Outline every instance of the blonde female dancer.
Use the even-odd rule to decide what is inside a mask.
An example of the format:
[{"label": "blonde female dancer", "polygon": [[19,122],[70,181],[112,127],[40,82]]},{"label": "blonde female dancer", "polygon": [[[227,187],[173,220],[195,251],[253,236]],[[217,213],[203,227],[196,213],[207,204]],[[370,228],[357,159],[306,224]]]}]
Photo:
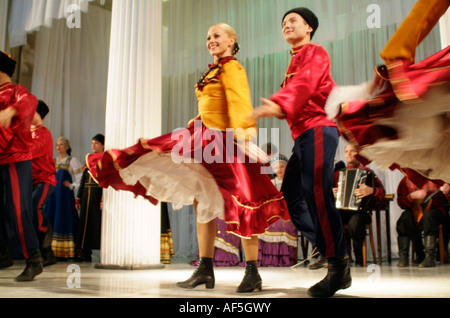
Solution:
[{"label": "blonde female dancer", "polygon": [[141,139],[138,144],[123,150],[112,149],[103,154],[93,154],[88,156],[88,162],[91,173],[102,187],[111,186],[118,190],[127,190],[145,197],[155,204],[157,200],[172,203],[175,207],[183,205],[193,204],[197,214],[197,233],[199,245],[199,265],[190,278],[176,285],[182,288],[194,288],[205,283],[206,288],[213,288],[215,284],[213,266],[214,244],[216,228],[213,220],[217,217],[224,220],[228,225],[227,231],[241,237],[246,258],[246,269],[244,277],[236,292],[249,292],[262,289],[262,281],[257,268],[258,243],[257,235],[264,233],[268,226],[280,218],[286,220],[290,219],[285,201],[281,193],[273,186],[268,175],[261,173],[261,164],[246,155],[252,147],[238,147],[242,140],[249,146],[249,139],[256,131],[255,121],[247,121],[252,109],[249,87],[246,72],[234,56],[239,52],[235,30],[227,24],[216,24],[208,30],[206,42],[207,49],[214,58],[214,62],[195,86],[198,100],[198,116],[189,122],[187,129],[164,135],[151,140]]}]

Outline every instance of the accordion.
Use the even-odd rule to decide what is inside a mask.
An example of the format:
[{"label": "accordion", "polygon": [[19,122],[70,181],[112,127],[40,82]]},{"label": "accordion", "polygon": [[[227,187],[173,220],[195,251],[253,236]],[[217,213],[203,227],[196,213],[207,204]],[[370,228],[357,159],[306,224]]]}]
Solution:
[{"label": "accordion", "polygon": [[369,171],[365,169],[345,169],[340,171],[339,170],[338,189],[336,199],[336,208],[346,210],[356,211],[359,209],[362,199],[357,197],[354,193],[359,186],[359,184],[365,184],[369,173]]}]

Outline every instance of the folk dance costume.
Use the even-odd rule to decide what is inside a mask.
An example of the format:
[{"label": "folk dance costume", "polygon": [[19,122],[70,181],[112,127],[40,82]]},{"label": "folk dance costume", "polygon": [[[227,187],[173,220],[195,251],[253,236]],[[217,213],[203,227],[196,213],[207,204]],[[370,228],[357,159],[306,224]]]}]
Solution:
[{"label": "folk dance costume", "polygon": [[77,232],[76,246],[76,250],[82,261],[92,262],[92,249],[99,250],[101,241],[101,224],[102,214],[101,205],[103,190],[95,181],[89,173],[89,169],[85,167],[81,178],[75,203],[80,203],[79,228]]},{"label": "folk dance costume", "polygon": [[[302,233],[328,260],[328,271],[326,277],[307,290],[310,296],[317,297],[332,297],[337,290],[348,288],[351,284],[351,277],[341,218],[334,204],[332,185],[334,166],[334,159],[338,143],[339,134],[335,123],[327,117],[324,107],[328,96],[335,85],[331,75],[329,55],[322,46],[309,42],[320,24],[314,13],[306,8],[295,8],[285,13],[282,20],[283,32],[286,42],[291,45],[291,60],[281,86],[281,90],[271,96],[268,101],[263,101],[262,112],[256,111],[256,117],[261,117],[267,114],[271,116],[281,112],[280,119],[286,119],[291,131],[294,142],[293,153],[287,165],[282,187],[282,192],[286,200],[292,221]],[[265,112],[266,106],[270,110]]]},{"label": "folk dance costume", "polygon": [[[45,126],[41,125],[32,129],[32,137],[33,141],[31,149],[33,157],[32,161],[33,179],[33,211],[34,223],[36,227],[43,259],[43,266],[51,265],[56,263],[56,258],[51,247],[53,235],[53,230],[47,216],[46,207],[47,200],[55,190],[56,182],[55,172],[56,174],[55,163],[53,157],[53,139],[50,131]],[[39,100],[37,111],[43,120],[49,111],[48,106],[43,102]]]},{"label": "folk dance costume", "polygon": [[[450,198],[450,193],[444,195],[440,190],[440,186],[429,180],[421,187],[416,186],[408,177],[404,177],[400,182],[397,189],[397,204],[404,210],[397,222],[396,227],[398,235],[399,261],[398,266],[404,267],[409,265],[409,253],[410,241],[414,239],[415,245],[415,252],[417,256],[415,262],[419,263],[421,267],[431,267],[435,266],[436,252],[436,241],[439,236],[439,226],[442,225],[443,229],[443,245],[448,247],[449,237],[449,217],[448,206]],[[411,199],[410,193],[423,189],[426,192],[426,196],[432,199],[424,203],[423,200]]]},{"label": "folk dance costume", "polygon": [[[0,86],[0,111],[2,116],[7,112],[16,111],[8,128],[0,125],[0,244],[0,269],[14,265],[8,250],[9,240],[18,240],[23,254],[26,260],[26,268],[20,275],[16,277],[16,281],[30,281],[43,270],[38,240],[33,222],[32,190],[32,154],[30,150],[32,145],[31,123],[37,107],[38,101],[25,87],[7,81]],[[13,75],[16,62],[9,56],[0,51],[0,71],[10,77]]]},{"label": "folk dance costume", "polygon": [[382,169],[399,169],[417,184],[422,186],[429,178],[441,184],[450,182],[450,166],[447,161],[450,156],[450,64],[450,46],[415,64],[415,49],[431,30],[450,5],[449,0],[419,0],[380,54],[387,64],[377,68],[377,75],[385,84],[370,95],[366,87],[359,91],[355,90],[354,95],[342,103],[338,101],[340,96],[350,93],[353,88],[345,93],[345,88],[337,88],[331,95],[327,108],[330,118],[335,118],[344,137],[359,149],[359,160],[365,165],[372,161]]},{"label": "folk dance costume", "polygon": [[198,100],[199,115],[188,123],[188,129],[176,131],[153,139],[142,139],[135,145],[123,150],[113,149],[101,154],[91,154],[87,156],[90,172],[101,186],[105,188],[110,186],[117,190],[126,190],[142,196],[154,203],[158,201],[171,202],[175,208],[191,204],[197,200],[197,222],[206,223],[217,218],[224,220],[227,224],[227,231],[244,238],[264,233],[268,226],[279,218],[289,219],[285,201],[282,194],[274,187],[267,175],[261,174],[261,164],[251,160],[236,144],[233,133],[227,133],[226,128],[233,128],[240,137],[249,139],[248,130],[255,132],[255,125],[245,119],[252,110],[248,86],[241,83],[248,83],[245,70],[233,56],[219,60],[218,65],[212,65],[196,86],[196,93]]},{"label": "folk dance costume", "polygon": [[[259,236],[259,249],[258,266],[267,267],[277,267],[290,266],[294,265],[297,261],[296,257],[297,253],[298,239],[298,230],[295,226],[292,221],[277,220],[275,223],[271,224],[264,234]],[[284,155],[275,155],[271,161],[272,166],[280,161],[287,164],[288,160]],[[276,176],[272,180],[272,182],[277,189],[281,192],[282,180]]]},{"label": "folk dance costume", "polygon": [[[75,208],[75,200],[74,189],[78,189],[82,173],[82,165],[76,158],[69,156],[60,161],[57,157],[55,161],[56,167],[56,174],[57,184],[54,192],[47,202],[47,211],[49,220],[53,228],[53,235],[52,248],[57,258],[67,259],[76,257],[76,249],[75,242],[79,227],[79,219],[77,210]],[[62,182],[67,181],[72,184],[71,188],[66,187]]]}]

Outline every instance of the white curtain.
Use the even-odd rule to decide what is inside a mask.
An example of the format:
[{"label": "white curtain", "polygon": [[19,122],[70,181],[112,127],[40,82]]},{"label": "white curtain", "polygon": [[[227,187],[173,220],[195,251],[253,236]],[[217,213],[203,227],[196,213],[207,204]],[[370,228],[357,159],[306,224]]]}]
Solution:
[{"label": "white curtain", "polygon": [[77,5],[82,12],[87,12],[89,2],[94,0],[13,0],[11,9],[9,26],[10,46],[13,48],[27,43],[26,34],[39,30],[41,26],[51,27],[53,24],[53,20],[69,17],[72,11],[68,10],[70,5]]},{"label": "white curtain", "polygon": [[91,151],[90,144],[92,137],[99,133],[104,134],[105,126],[105,113],[109,51],[111,12],[96,6],[91,6],[88,13],[81,13],[81,28],[68,28],[65,19],[54,20],[51,28],[42,27],[36,32],[34,58],[34,63],[31,92],[38,98],[43,100],[49,105],[50,112],[43,122],[52,132],[54,140],[60,136],[65,136],[71,141],[72,155],[84,162],[85,155]]},{"label": "white curtain", "polygon": [[[164,2],[163,13],[164,36],[163,49],[163,104],[165,108],[163,114],[163,131],[168,132],[179,127],[185,127],[188,120],[197,114],[197,106],[193,86],[213,59],[206,50],[205,41],[208,28],[215,23],[224,22],[230,24],[236,30],[241,50],[237,57],[246,69],[252,94],[253,105],[257,106],[261,97],[267,97],[278,90],[289,61],[289,47],[284,41],[281,34],[281,20],[284,13],[291,8],[303,6],[308,7],[315,12],[321,23],[312,41],[322,45],[328,50],[332,63],[332,75],[338,85],[358,84],[371,79],[375,65],[383,63],[378,54],[414,5],[416,0],[361,0],[355,1],[341,0],[187,0],[169,0]],[[279,151],[289,157],[293,143],[287,123],[275,119],[263,119],[258,122],[260,128],[280,128]],[[440,49],[439,27],[436,27],[417,50],[417,61],[427,57]],[[398,172],[382,171],[371,165],[382,181],[388,193],[395,193],[402,175]],[[401,212],[395,201],[391,205],[391,232],[393,257],[397,252],[395,224]],[[172,229],[176,240],[180,236],[187,241],[193,238],[191,231],[194,226],[190,225]],[[369,28],[367,20],[371,15],[377,14],[375,10],[379,10],[379,24],[374,28]],[[346,143],[342,139],[335,160],[344,160],[343,150]],[[386,253],[386,239],[383,215],[383,255]],[[183,216],[178,213],[171,213],[172,220]],[[177,220],[175,224],[183,224]]]}]

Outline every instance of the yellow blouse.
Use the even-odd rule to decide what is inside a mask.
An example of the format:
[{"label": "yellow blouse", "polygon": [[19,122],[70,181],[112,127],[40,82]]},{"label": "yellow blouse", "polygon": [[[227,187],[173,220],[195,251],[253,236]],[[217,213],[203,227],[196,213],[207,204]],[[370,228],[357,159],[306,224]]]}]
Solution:
[{"label": "yellow blouse", "polygon": [[[214,128],[225,132],[227,128],[242,128],[246,130],[253,127],[254,131],[250,134],[253,135],[256,131],[256,125],[255,121],[249,118],[253,109],[251,101],[250,92],[247,76],[244,67],[236,60],[231,60],[212,70],[205,78],[210,82],[201,89],[196,88],[196,93],[198,101],[198,116],[191,120],[189,123],[190,127],[194,120],[201,120],[204,125],[209,128]],[[247,130],[247,135],[251,132]]]}]

